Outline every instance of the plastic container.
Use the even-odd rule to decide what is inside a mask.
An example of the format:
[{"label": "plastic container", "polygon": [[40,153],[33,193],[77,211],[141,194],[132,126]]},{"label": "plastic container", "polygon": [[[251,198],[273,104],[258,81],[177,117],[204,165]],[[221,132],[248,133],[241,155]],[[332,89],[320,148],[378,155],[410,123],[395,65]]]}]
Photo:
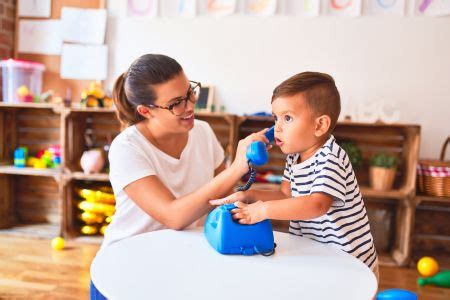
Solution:
[{"label": "plastic container", "polygon": [[35,62],[10,59],[0,61],[2,69],[3,102],[32,102],[41,94],[42,84],[42,77],[45,67],[43,64]]}]

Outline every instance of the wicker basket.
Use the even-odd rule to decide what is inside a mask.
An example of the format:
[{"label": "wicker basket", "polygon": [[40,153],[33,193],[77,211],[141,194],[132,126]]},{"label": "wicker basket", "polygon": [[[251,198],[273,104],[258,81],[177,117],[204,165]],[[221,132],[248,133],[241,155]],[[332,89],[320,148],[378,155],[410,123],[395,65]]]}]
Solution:
[{"label": "wicker basket", "polygon": [[439,196],[450,197],[450,161],[444,161],[447,146],[450,141],[450,135],[446,140],[442,147],[440,158],[440,160],[421,160],[417,168],[418,176],[418,181],[419,191],[425,194],[433,196]]}]

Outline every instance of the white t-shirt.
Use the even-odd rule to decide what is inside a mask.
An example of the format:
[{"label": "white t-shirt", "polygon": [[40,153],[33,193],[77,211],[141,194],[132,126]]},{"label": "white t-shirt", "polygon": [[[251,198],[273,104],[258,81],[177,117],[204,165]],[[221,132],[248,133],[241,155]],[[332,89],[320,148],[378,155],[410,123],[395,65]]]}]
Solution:
[{"label": "white t-shirt", "polygon": [[[106,230],[102,247],[125,238],[142,233],[167,228],[154,219],[135,204],[123,190],[129,184],[139,179],[152,175],[157,176],[166,187],[178,198],[194,191],[212,179],[216,168],[224,161],[224,151],[208,123],[199,120],[195,120],[193,129],[189,131],[188,141],[179,159],[172,157],[158,149],[145,138],[135,126],[128,127],[117,136],[112,143],[109,151],[110,173],[110,179],[116,200],[116,211],[112,221]],[[149,197],[147,201],[153,201]]]}]

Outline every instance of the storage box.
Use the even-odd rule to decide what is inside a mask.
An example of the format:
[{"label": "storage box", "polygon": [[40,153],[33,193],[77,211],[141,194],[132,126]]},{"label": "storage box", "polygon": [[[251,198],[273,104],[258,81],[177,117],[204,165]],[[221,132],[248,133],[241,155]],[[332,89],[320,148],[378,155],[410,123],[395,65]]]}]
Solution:
[{"label": "storage box", "polygon": [[3,102],[33,102],[36,97],[40,95],[42,87],[42,76],[45,69],[44,65],[40,63],[34,62],[10,59],[0,61],[0,64],[2,71]]}]

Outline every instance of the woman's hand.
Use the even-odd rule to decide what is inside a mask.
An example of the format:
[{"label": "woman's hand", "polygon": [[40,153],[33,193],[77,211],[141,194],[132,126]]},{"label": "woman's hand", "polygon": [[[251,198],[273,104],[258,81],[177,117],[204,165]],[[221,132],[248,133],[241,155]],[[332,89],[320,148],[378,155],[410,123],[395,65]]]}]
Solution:
[{"label": "woman's hand", "polygon": [[247,204],[240,202],[236,202],[235,204],[238,208],[232,210],[233,219],[237,219],[239,223],[244,224],[254,224],[262,221],[266,219],[266,209],[265,205],[263,201],[258,201],[252,204]]},{"label": "woman's hand", "polygon": [[220,199],[211,200],[208,202],[212,205],[217,205],[217,206],[225,204],[234,203],[236,202],[251,203],[255,201],[251,195],[250,191],[239,191],[228,196]]},{"label": "woman's hand", "polygon": [[269,144],[269,140],[267,138],[264,134],[268,129],[264,129],[264,130],[254,133],[239,141],[237,149],[235,158],[231,166],[233,168],[243,176],[249,171],[246,155],[247,149],[252,142],[259,141],[266,143],[264,144]]}]

